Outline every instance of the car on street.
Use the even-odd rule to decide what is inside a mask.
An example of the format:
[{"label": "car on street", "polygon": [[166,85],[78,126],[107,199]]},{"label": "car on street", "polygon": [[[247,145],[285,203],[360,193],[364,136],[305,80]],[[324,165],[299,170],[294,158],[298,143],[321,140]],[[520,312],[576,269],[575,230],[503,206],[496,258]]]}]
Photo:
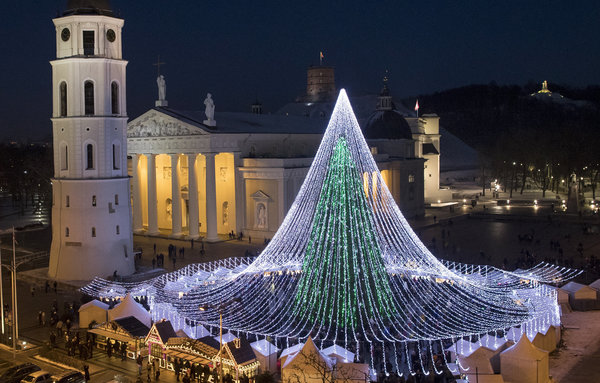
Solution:
[{"label": "car on street", "polygon": [[37,371],[30,374],[21,380],[21,383],[52,383],[52,380],[50,372],[41,370],[42,371]]},{"label": "car on street", "polygon": [[32,373],[41,370],[40,366],[30,363],[24,363],[12,367],[6,370],[0,377],[0,382],[5,383],[20,383],[23,378]]},{"label": "car on street", "polygon": [[85,379],[82,373],[78,371],[72,370],[67,371],[52,376],[52,383],[85,383]]}]

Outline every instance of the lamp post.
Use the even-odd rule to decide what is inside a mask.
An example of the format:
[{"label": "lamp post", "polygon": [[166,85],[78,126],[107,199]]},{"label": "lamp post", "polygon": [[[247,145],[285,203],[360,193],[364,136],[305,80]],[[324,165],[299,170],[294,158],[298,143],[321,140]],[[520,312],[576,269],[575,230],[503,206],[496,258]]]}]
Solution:
[{"label": "lamp post", "polygon": [[208,309],[212,309],[216,310],[219,314],[219,341],[220,345],[219,350],[219,383],[223,383],[223,372],[222,353],[223,345],[222,334],[223,326],[222,322],[223,312],[226,308],[232,304],[241,302],[241,300],[238,296],[218,305],[208,304],[199,306],[199,311],[207,311]]}]

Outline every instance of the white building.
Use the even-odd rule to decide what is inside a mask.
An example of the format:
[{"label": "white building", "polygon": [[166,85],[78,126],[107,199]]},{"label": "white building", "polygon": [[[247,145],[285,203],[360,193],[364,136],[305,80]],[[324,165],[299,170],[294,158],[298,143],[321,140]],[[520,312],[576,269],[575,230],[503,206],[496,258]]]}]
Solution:
[{"label": "white building", "polygon": [[98,275],[105,277],[116,272],[121,275],[134,273],[132,240],[129,178],[127,173],[126,110],[126,62],[122,57],[122,28],[125,20],[114,17],[108,1],[70,0],[63,15],[53,20],[56,30],[56,59],[52,61],[53,105],[52,119],[53,129],[54,164],[52,222],[53,230],[49,269],[49,277],[61,280],[89,280]]},{"label": "white building", "polygon": [[[328,68],[326,89],[314,88],[320,67],[310,67],[306,97],[312,100],[288,104],[275,114],[261,114],[261,104],[253,104],[251,113],[216,112],[209,125],[205,110],[183,111],[170,106],[160,94],[155,107],[128,124],[128,153],[131,159],[134,232],[152,235],[162,234],[175,237],[198,238],[201,233],[209,241],[217,241],[222,234],[242,232],[256,239],[271,238],[283,220],[301,186],[326,127],[332,104],[330,94],[335,91],[332,68]],[[440,152],[439,118],[433,114],[419,118],[407,117],[393,105],[386,83],[380,95],[354,98],[352,102],[366,137],[388,187],[405,216],[412,217],[424,215],[425,198],[432,201],[443,198],[439,186]]]}]

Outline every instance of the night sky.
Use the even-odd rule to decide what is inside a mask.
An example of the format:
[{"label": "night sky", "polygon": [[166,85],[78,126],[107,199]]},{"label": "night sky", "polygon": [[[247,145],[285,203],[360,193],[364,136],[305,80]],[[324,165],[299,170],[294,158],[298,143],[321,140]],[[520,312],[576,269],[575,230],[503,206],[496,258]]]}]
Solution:
[{"label": "night sky", "polygon": [[[153,106],[157,96],[155,63],[159,54],[167,64],[161,71],[167,79],[167,98],[171,107],[178,109],[202,109],[206,92],[212,92],[217,111],[249,111],[251,103],[258,97],[266,112],[272,112],[304,93],[307,65],[318,64],[319,50],[324,52],[325,64],[336,66],[336,86],[346,88],[351,96],[379,92],[386,68],[390,73],[390,87],[394,97],[404,97],[476,83],[522,84],[528,81],[543,81],[579,86],[600,83],[600,1],[325,1],[245,1],[113,0],[113,7],[124,20],[124,58],[129,61],[127,82],[129,117],[134,118]],[[34,1],[3,1],[0,47],[3,54],[0,64],[2,83],[0,94],[0,139],[42,139],[51,136],[51,61],[55,56],[55,31],[51,20],[67,1]]]}]

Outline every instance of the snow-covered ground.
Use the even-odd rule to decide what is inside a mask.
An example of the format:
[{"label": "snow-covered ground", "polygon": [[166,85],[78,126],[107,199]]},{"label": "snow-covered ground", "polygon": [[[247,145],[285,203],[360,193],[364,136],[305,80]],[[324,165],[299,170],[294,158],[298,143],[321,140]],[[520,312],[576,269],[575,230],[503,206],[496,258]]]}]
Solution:
[{"label": "snow-covered ground", "polygon": [[565,347],[560,349],[555,355],[551,355],[550,360],[550,373],[557,383],[600,382],[600,311],[577,312],[566,313],[562,318],[564,327],[563,336]]}]

